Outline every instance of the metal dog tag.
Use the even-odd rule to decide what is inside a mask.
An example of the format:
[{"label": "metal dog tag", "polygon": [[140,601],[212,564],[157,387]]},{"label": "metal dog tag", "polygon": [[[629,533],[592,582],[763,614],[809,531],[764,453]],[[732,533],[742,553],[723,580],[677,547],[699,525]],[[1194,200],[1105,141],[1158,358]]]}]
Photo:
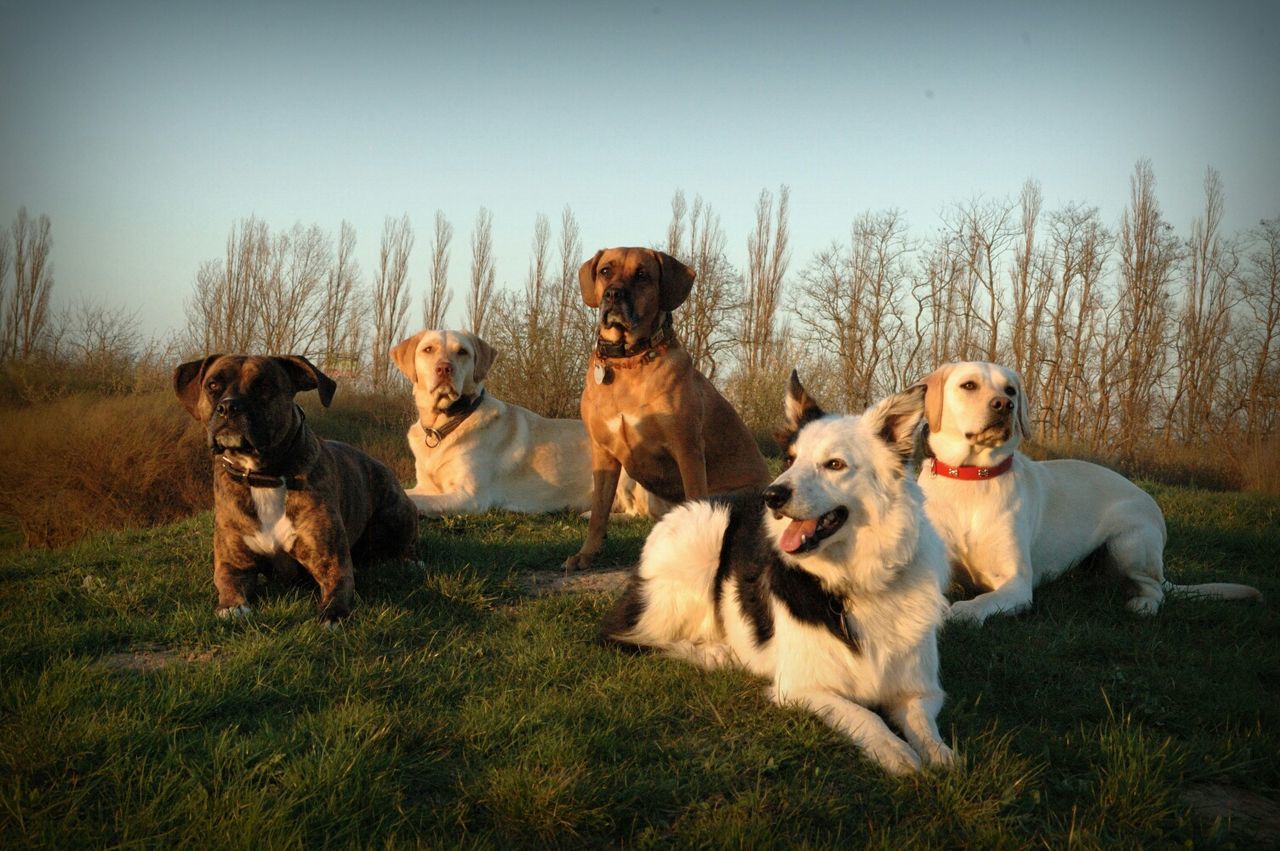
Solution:
[{"label": "metal dog tag", "polygon": [[593,372],[593,376],[596,384],[600,385],[604,383],[606,376],[606,367],[601,363],[596,363]]}]

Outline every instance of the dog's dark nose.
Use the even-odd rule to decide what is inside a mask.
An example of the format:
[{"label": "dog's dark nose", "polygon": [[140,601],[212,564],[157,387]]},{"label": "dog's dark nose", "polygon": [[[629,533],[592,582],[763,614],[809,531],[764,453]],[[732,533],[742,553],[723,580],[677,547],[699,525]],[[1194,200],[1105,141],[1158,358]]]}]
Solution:
[{"label": "dog's dark nose", "polygon": [[221,417],[227,418],[244,412],[244,401],[239,397],[226,397],[219,402],[215,408],[216,414]]},{"label": "dog's dark nose", "polygon": [[622,287],[613,286],[606,289],[602,296],[602,305],[609,305],[618,303],[623,301],[625,293]]},{"label": "dog's dark nose", "polygon": [[763,498],[766,505],[772,509],[780,509],[790,500],[792,493],[791,489],[784,485],[773,484],[766,488],[763,493]]},{"label": "dog's dark nose", "polygon": [[437,364],[434,369],[436,376],[442,378],[447,378],[451,376],[453,372],[453,368],[452,364],[446,361]]},{"label": "dog's dark nose", "polygon": [[990,403],[990,407],[997,412],[1004,411],[1013,411],[1014,403],[1012,399],[1001,397],[994,397]]}]

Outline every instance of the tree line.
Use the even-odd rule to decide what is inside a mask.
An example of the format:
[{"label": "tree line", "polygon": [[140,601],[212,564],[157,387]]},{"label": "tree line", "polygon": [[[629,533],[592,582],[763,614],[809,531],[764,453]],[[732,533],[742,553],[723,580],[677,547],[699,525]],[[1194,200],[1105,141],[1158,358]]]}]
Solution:
[{"label": "tree line", "polygon": [[[1029,179],[1016,199],[978,198],[948,205],[930,232],[918,234],[900,210],[865,211],[854,217],[846,234],[797,264],[791,250],[789,189],[761,190],[737,266],[719,215],[703,197],[674,192],[666,234],[650,243],[690,264],[699,274],[690,298],[676,314],[678,331],[698,367],[729,395],[750,425],[763,430],[773,423],[787,373],[796,365],[817,394],[844,408],[858,409],[954,359],[998,360],[1020,371],[1031,396],[1036,438],[1122,459],[1161,446],[1257,445],[1275,438],[1280,417],[1280,218],[1266,219],[1245,233],[1223,233],[1224,187],[1216,170],[1205,171],[1203,210],[1181,236],[1161,211],[1151,162],[1139,160],[1130,178],[1129,200],[1118,222],[1106,222],[1096,207],[1075,203],[1047,211],[1039,184]],[[200,264],[186,305],[187,327],[169,347],[187,354],[218,350],[306,353],[337,377],[381,392],[396,387],[388,348],[418,327],[444,327],[452,299],[453,224],[437,210],[423,261],[414,261],[415,232],[407,215],[384,221],[375,268],[366,274],[355,260],[356,230],[342,221],[336,235],[315,224],[276,231],[254,216],[231,225],[221,256]],[[495,394],[549,416],[574,416],[594,332],[592,315],[581,303],[576,272],[585,255],[575,214],[566,206],[555,225],[544,214],[535,218],[523,286],[498,288],[491,211],[479,209],[464,248],[470,255],[461,326],[488,338],[502,354],[488,381]],[[0,360],[21,361],[51,352],[82,357],[118,349],[122,358],[138,357],[140,345],[134,318],[87,304],[52,314],[51,226],[46,215],[32,220],[23,209],[0,243]]]}]

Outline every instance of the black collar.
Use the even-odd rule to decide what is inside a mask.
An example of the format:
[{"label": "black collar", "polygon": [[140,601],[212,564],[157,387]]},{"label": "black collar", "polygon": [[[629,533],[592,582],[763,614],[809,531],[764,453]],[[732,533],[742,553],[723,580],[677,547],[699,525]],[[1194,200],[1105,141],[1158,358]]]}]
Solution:
[{"label": "black collar", "polygon": [[624,337],[615,342],[606,341],[598,337],[596,347],[596,355],[600,360],[627,358],[669,345],[674,342],[673,318],[671,312],[665,312],[658,329],[651,337],[636,341],[632,346],[628,347]]},{"label": "black collar", "polygon": [[475,397],[461,397],[444,410],[450,418],[439,428],[428,427],[420,419],[419,424],[424,433],[427,448],[435,448],[450,434],[478,409],[484,398],[485,392],[483,387]]}]

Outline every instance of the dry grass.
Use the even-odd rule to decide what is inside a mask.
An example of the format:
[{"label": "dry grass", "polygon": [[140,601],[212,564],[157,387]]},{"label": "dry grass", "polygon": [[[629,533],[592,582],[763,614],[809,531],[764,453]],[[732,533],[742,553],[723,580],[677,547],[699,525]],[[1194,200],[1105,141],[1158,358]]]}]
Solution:
[{"label": "dry grass", "polygon": [[0,513],[15,518],[24,546],[58,546],[100,529],[158,525],[207,507],[211,500],[210,467],[201,436],[182,407],[168,394],[154,393],[114,397],[76,396],[0,413]]}]

